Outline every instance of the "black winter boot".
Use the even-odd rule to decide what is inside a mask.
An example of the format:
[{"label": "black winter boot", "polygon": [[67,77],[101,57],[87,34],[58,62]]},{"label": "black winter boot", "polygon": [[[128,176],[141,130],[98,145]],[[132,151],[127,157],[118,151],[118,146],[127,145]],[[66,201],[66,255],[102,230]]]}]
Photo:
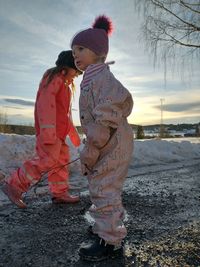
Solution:
[{"label": "black winter boot", "polygon": [[94,226],[90,225],[87,230],[87,231],[89,235],[94,237],[95,236],[99,236],[97,234],[93,232],[93,227]]},{"label": "black winter boot", "polygon": [[123,257],[124,255],[124,249],[122,245],[118,246],[108,244],[102,239],[98,237],[93,244],[86,245],[82,246],[81,247],[79,251],[79,255],[81,259],[89,261],[95,261],[93,262],[100,261],[110,258],[116,258]]}]

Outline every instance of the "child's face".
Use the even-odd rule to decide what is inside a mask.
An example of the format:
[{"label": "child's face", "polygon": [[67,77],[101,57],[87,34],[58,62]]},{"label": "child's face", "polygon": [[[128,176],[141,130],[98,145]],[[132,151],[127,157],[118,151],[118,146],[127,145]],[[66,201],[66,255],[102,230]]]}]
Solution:
[{"label": "child's face", "polygon": [[82,46],[74,45],[72,48],[72,50],[76,67],[80,70],[83,71],[85,71],[87,67],[91,64],[101,63],[101,58],[94,53],[94,52],[89,49]]}]

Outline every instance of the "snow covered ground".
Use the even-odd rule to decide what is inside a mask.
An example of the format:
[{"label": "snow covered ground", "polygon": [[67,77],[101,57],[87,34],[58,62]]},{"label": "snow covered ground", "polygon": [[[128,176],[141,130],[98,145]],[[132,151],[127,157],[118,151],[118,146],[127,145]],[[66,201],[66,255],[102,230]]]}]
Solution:
[{"label": "snow covered ground", "polygon": [[[179,138],[175,139],[171,139],[161,140],[157,139],[151,140],[135,140],[134,145],[134,150],[127,177],[128,178],[125,184],[125,190],[128,191],[139,185],[143,179],[147,179],[151,173],[163,172],[173,169],[180,169],[195,164],[199,164],[200,160],[200,138]],[[0,134],[0,185],[5,178],[20,166],[22,162],[33,157],[34,156],[35,136],[26,135],[4,134]],[[71,189],[77,191],[83,195],[88,195],[87,178],[81,175],[80,161],[78,160],[68,166],[70,173],[70,179],[69,183]],[[81,147],[78,149],[74,148],[70,141],[67,138],[67,142],[70,148],[71,158],[72,161],[78,158]],[[44,182],[44,186],[39,187],[36,193],[45,193],[48,189]],[[0,207],[6,198],[0,189]],[[32,195],[32,189],[28,195]]]},{"label": "snow covered ground", "polygon": [[[199,221],[200,207],[199,203],[200,195],[200,138],[179,138],[177,139],[135,141],[135,148],[124,188],[123,200],[126,210],[126,216],[125,220],[128,230],[126,246],[126,263],[131,266],[135,262],[137,266],[141,266],[148,258],[150,266],[167,266],[176,266],[199,266]],[[79,205],[68,205],[64,207],[54,207],[51,202],[46,180],[39,184],[39,187],[33,187],[24,197],[29,209],[23,212],[15,207],[0,190],[0,227],[2,231],[0,242],[0,266],[14,266],[28,266],[32,264],[36,266],[57,266],[57,259],[62,266],[70,263],[74,266],[86,266],[78,259],[77,245],[86,240],[85,234],[87,225],[93,221],[88,212],[83,213],[90,203],[88,195],[87,179],[80,174],[80,164],[78,160],[69,167],[71,172],[70,179],[70,187],[82,196]],[[24,136],[0,134],[0,165],[1,181],[15,169],[25,160],[34,156],[35,136]],[[72,159],[77,159],[78,151],[69,143]],[[105,266],[125,266],[119,261],[113,262]],[[62,252],[65,246],[65,253]],[[66,246],[69,242],[71,246]]]},{"label": "snow covered ground", "polygon": [[[200,159],[200,138],[175,138],[173,139],[169,139],[161,140],[157,139],[151,140],[135,140],[133,158],[130,166],[131,170],[135,170],[136,173],[145,171],[145,168],[150,167],[155,168],[156,166],[167,165],[170,163],[179,163],[183,161],[186,162],[191,162],[197,159]],[[24,136],[12,134],[0,134],[0,180],[9,174],[19,166],[20,166],[23,161],[30,158],[34,155],[35,136],[24,135]],[[80,164],[78,160],[74,163],[68,166],[72,174],[76,174],[80,169]],[[69,140],[67,140],[70,148],[71,156],[72,160],[79,157],[78,150],[73,147]]]}]

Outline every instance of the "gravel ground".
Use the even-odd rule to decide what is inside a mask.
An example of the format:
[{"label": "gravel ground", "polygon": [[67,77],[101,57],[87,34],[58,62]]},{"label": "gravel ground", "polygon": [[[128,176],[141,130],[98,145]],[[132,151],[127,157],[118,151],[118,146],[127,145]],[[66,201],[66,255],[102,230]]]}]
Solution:
[{"label": "gravel ground", "polygon": [[0,267],[25,267],[29,266],[40,267],[70,267],[97,266],[120,267],[124,266],[139,267],[153,266],[158,267],[175,267],[200,266],[200,160],[196,159],[190,163],[174,164],[146,168],[144,173],[134,170],[130,167],[128,177],[124,188],[123,201],[127,214],[125,223],[129,232],[125,241],[125,255],[124,259],[109,260],[98,263],[90,263],[79,260],[78,248],[82,242],[87,242],[92,239],[87,233],[88,221],[87,210],[91,204],[87,192],[87,184],[75,178],[72,183],[74,186],[73,191],[77,191],[76,184],[81,184],[81,203],[70,205],[52,205],[44,183],[38,190],[36,195],[30,192],[26,198],[29,207],[25,210],[21,210],[13,206],[1,195],[0,218]]}]

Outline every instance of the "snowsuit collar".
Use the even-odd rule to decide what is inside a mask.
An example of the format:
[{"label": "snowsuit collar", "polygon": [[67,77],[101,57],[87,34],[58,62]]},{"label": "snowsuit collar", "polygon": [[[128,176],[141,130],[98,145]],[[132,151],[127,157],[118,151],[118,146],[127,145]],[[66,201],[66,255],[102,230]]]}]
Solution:
[{"label": "snowsuit collar", "polygon": [[99,63],[101,64],[93,64],[89,65],[85,71],[81,85],[81,87],[84,87],[88,85],[94,76],[95,76],[99,73],[105,68],[109,68],[107,64],[103,63]]}]

